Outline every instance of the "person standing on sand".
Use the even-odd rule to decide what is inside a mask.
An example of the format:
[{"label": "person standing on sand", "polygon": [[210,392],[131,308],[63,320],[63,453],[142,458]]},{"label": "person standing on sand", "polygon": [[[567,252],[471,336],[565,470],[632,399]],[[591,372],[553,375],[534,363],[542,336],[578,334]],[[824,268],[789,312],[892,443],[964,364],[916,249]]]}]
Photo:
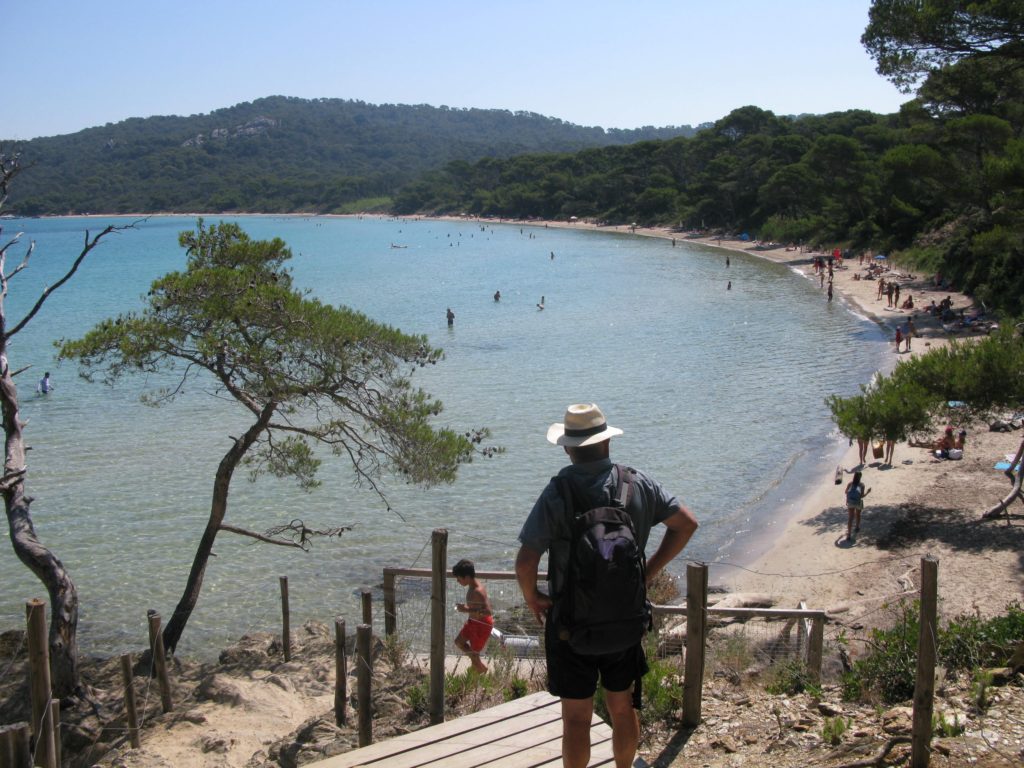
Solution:
[{"label": "person standing on sand", "polygon": [[[647,585],[685,547],[699,526],[691,511],[644,473],[610,461],[610,439],[623,431],[608,425],[602,412],[596,404],[572,404],[566,410],[563,422],[550,425],[547,432],[547,442],[562,446],[572,462],[548,482],[519,533],[520,546],[515,563],[516,577],[529,609],[544,627],[549,692],[561,699],[563,765],[567,768],[584,768],[590,760],[590,730],[597,684],[600,679],[612,727],[612,748],[617,768],[632,766],[639,739],[638,696],[635,686],[648,669],[642,641],[620,652],[593,656],[576,652],[550,611],[564,602],[570,560],[573,511],[610,504],[621,481],[637,547],[643,552],[652,528],[659,523],[665,524],[664,536],[645,567]],[[538,591],[538,566],[547,552],[550,595]],[[574,498],[563,499],[563,481]]]},{"label": "person standing on sand", "polygon": [[901,330],[898,325],[895,330],[895,349],[896,353],[901,353],[902,338],[902,334]]},{"label": "person standing on sand", "polygon": [[854,534],[860,530],[861,516],[864,504],[863,500],[870,492],[870,488],[866,489],[862,481],[862,472],[858,471],[854,473],[852,481],[847,485],[845,493],[848,512],[848,522],[846,540],[852,542]]},{"label": "person standing on sand", "polygon": [[877,300],[881,300],[882,296],[885,291],[886,282],[883,277],[879,277],[878,284]]},{"label": "person standing on sand", "polygon": [[908,318],[906,325],[905,337],[906,341],[906,351],[911,352],[911,339],[917,333],[912,318]]}]

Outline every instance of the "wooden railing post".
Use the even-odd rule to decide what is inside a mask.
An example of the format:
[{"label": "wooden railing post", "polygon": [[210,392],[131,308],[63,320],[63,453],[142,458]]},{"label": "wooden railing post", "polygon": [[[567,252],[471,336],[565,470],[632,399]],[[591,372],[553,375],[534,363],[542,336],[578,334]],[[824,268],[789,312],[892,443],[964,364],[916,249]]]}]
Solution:
[{"label": "wooden railing post", "polygon": [[432,533],[432,566],[431,605],[429,711],[430,722],[435,725],[444,721],[444,692],[446,633],[446,611],[447,577],[446,556],[448,531],[444,529],[435,529]]},{"label": "wooden railing post", "polygon": [[13,724],[0,726],[0,768],[25,768],[30,766],[32,760],[31,745],[31,730],[29,725],[26,721]]},{"label": "wooden railing post", "polygon": [[362,623],[373,627],[372,617],[373,613],[372,608],[372,592],[370,589],[364,588],[361,592]]},{"label": "wooden railing post", "polygon": [[50,706],[50,721],[53,732],[54,748],[54,765],[58,768],[62,765],[61,721],[60,714],[60,704],[59,700],[51,699]]},{"label": "wooden railing post", "polygon": [[56,759],[56,750],[50,704],[52,692],[49,661],[49,652],[44,602],[34,598],[26,603],[27,625],[27,634],[33,738],[35,746],[35,763],[46,768],[57,768]]},{"label": "wooden railing post", "polygon": [[705,657],[706,613],[707,603],[708,565],[700,563],[689,563],[687,569],[687,609],[686,648],[684,672],[683,715],[683,724],[688,727],[695,727],[700,723],[702,687]]},{"label": "wooden railing post", "polygon": [[937,630],[937,559],[930,555],[921,559],[921,587],[917,668],[913,704],[911,768],[925,768],[929,764],[932,727],[933,700],[935,673]]},{"label": "wooden railing post", "polygon": [[396,577],[394,572],[389,569],[385,568],[383,578],[383,598],[384,620],[384,629],[385,637],[390,637],[395,635],[397,629],[396,596]]},{"label": "wooden railing post", "polygon": [[358,713],[358,746],[363,747],[372,743],[372,710],[371,695],[372,661],[370,652],[372,633],[372,628],[365,624],[360,624],[357,628],[357,684],[359,708]]},{"label": "wooden railing post", "polygon": [[290,616],[288,584],[288,576],[279,576],[282,611],[282,640],[284,659],[286,663],[291,660]]},{"label": "wooden railing post", "polygon": [[824,618],[816,617],[810,620],[811,624],[811,630],[808,642],[807,655],[807,664],[812,680],[816,683],[820,683],[822,670],[823,656],[823,642]]},{"label": "wooden railing post", "polygon": [[129,739],[132,747],[137,749],[141,747],[139,732],[137,710],[130,654],[123,654],[120,659],[125,695],[125,705],[127,718]]},{"label": "wooden railing post", "polygon": [[161,698],[162,710],[165,714],[173,709],[170,683],[167,669],[166,656],[161,630],[161,619],[159,613],[151,609],[147,613],[150,647],[152,663],[158,680]]},{"label": "wooden railing post", "polygon": [[336,725],[343,726],[347,724],[347,685],[346,624],[344,619],[335,618],[335,651],[336,673],[335,698],[335,717]]}]

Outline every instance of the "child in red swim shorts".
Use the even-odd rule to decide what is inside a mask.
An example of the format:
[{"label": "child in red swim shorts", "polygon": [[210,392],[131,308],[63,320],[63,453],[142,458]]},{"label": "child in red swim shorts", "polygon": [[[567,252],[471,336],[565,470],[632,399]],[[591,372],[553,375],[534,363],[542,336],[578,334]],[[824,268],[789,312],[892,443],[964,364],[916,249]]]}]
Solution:
[{"label": "child in red swim shorts", "polygon": [[467,587],[465,603],[458,603],[455,608],[460,612],[469,614],[469,618],[454,640],[455,646],[469,656],[473,670],[483,674],[488,668],[480,658],[480,653],[485,647],[493,626],[492,608],[485,587],[476,579],[474,562],[463,558],[453,567],[452,572],[460,586]]}]

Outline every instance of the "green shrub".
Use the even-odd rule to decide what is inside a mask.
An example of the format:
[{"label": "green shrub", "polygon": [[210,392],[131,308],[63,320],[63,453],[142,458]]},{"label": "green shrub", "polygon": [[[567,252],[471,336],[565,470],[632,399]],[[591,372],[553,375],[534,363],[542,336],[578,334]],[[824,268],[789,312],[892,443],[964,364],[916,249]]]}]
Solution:
[{"label": "green shrub", "polygon": [[835,747],[840,744],[844,733],[848,730],[852,722],[851,718],[846,720],[838,716],[833,718],[825,718],[822,729],[822,738],[824,742]]},{"label": "green shrub", "polygon": [[765,687],[768,692],[775,695],[793,695],[807,691],[815,695],[820,694],[820,689],[814,682],[809,669],[801,660],[791,659],[773,665],[770,669]]},{"label": "green shrub", "polygon": [[427,711],[429,698],[429,684],[426,679],[407,689],[407,698],[411,711],[418,713],[423,713]]},{"label": "green shrub", "polygon": [[683,702],[683,675],[677,660],[663,659],[655,659],[649,663],[649,670],[642,680],[642,688],[644,707],[640,714],[643,723],[662,722],[669,719],[674,712],[682,708]]},{"label": "green shrub", "polygon": [[947,628],[940,632],[939,645],[939,655],[942,662],[950,672],[973,670],[978,667],[1005,666],[1019,643],[1024,640],[1024,609],[1015,601],[1007,606],[1005,615],[984,620],[977,616],[960,616],[951,621]]},{"label": "green shrub", "polygon": [[932,715],[932,731],[936,736],[950,738],[961,735],[965,731],[965,726],[959,722],[959,719],[955,714],[952,723],[947,720],[944,713],[940,712]]},{"label": "green shrub", "polygon": [[895,703],[912,697],[916,673],[916,653],[918,638],[918,603],[901,602],[896,608],[896,619],[892,628],[872,630],[869,642],[871,650],[865,657],[856,661],[851,672],[844,676],[843,683],[844,697],[850,700],[862,698],[870,692],[876,692],[886,703]]},{"label": "green shrub", "polygon": [[511,701],[526,696],[529,691],[528,682],[518,677],[513,677],[508,682],[504,690],[504,701]]},{"label": "green shrub", "polygon": [[[843,697],[848,700],[861,699],[875,692],[886,703],[901,702],[913,696],[916,673],[919,620],[918,603],[903,602],[896,609],[896,617],[892,628],[872,630],[869,642],[870,653],[855,662],[852,671],[843,676]],[[960,616],[938,632],[938,660],[952,673],[969,671],[984,667],[1006,665],[1017,644],[1024,640],[1024,609],[1016,602],[1007,606],[1005,615],[985,619],[975,616]],[[975,678],[976,700],[984,700],[986,683]]]}]

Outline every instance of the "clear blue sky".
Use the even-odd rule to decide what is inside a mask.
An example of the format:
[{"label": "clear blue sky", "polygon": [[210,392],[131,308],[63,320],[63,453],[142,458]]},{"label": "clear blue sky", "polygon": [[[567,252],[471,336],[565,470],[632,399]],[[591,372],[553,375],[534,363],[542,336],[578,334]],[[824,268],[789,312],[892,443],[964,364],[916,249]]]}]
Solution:
[{"label": "clear blue sky", "polygon": [[858,41],[866,25],[869,0],[562,0],[433,0],[203,0],[1,0],[0,13],[4,31],[4,81],[0,112],[0,139],[22,139],[67,133],[132,117],[197,114],[270,95],[356,99],[372,103],[424,104],[531,111],[578,124],[620,128],[692,124],[715,120],[748,103],[782,114],[819,113],[859,108],[890,114],[908,99],[879,75]]}]

